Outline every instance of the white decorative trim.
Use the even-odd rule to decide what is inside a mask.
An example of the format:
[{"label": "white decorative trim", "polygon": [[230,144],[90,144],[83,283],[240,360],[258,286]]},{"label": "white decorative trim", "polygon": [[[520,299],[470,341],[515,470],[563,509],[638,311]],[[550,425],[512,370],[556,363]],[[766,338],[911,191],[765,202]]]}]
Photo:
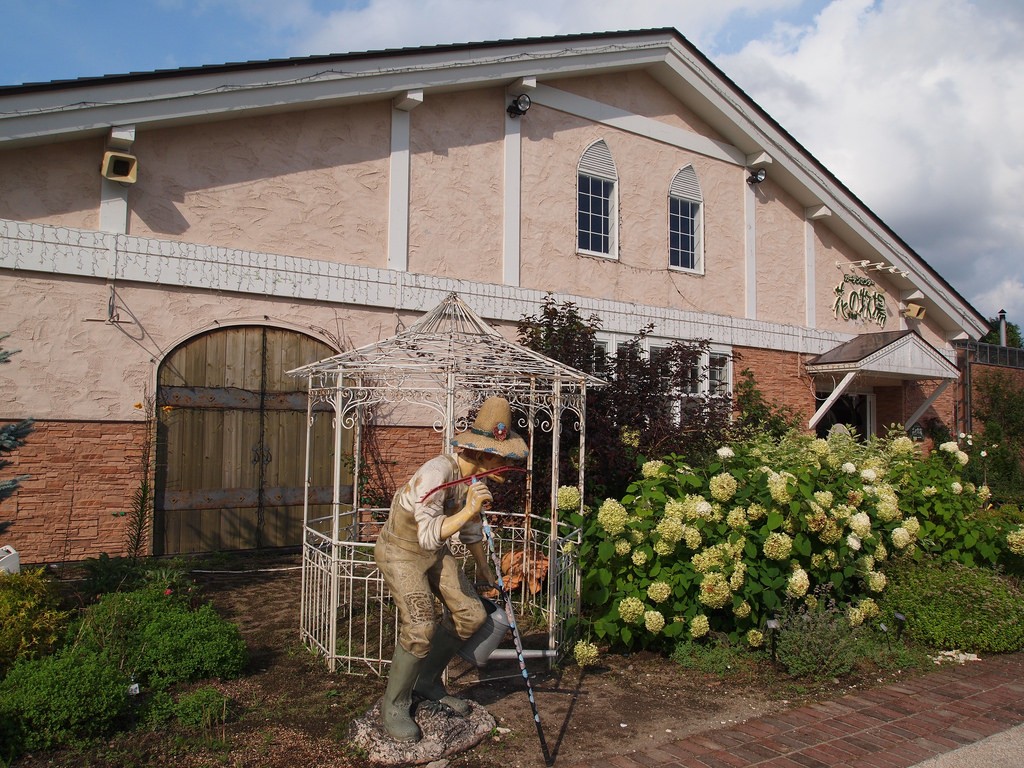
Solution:
[{"label": "white decorative trim", "polygon": [[[538,314],[547,293],[536,290],[344,264],[306,258],[61,227],[0,219],[0,269],[184,287],[196,290],[227,291],[279,299],[291,299],[393,309],[406,312],[425,312],[440,303],[450,292],[457,292],[473,309],[489,320],[515,324],[525,316]],[[702,312],[688,311],[566,294],[553,294],[557,301],[572,301],[583,315],[598,314],[606,332],[633,334],[646,323],[653,323],[658,337],[684,339],[708,339],[714,344],[821,355],[854,335]]]},{"label": "white decorative trim", "polygon": [[746,161],[745,155],[736,147],[710,139],[690,131],[668,125],[660,121],[637,115],[622,109],[548,86],[540,85],[529,94],[533,102],[568,114],[586,119],[709,157],[742,166]]},{"label": "white decorative trim", "polygon": [[745,260],[745,314],[747,318],[755,319],[757,315],[757,270],[756,247],[756,201],[754,185],[745,183],[743,196],[744,204],[744,238]]},{"label": "white decorative trim", "polygon": [[520,282],[521,190],[521,125],[522,117],[513,118],[506,113],[505,119],[504,152],[503,244],[502,278],[505,285],[518,286]]},{"label": "white decorative trim", "polygon": [[816,285],[815,252],[815,228],[811,218],[806,218],[804,224],[805,260],[804,264],[805,280],[805,322],[808,327],[814,327],[816,320]]},{"label": "white decorative trim", "polygon": [[408,268],[408,238],[410,183],[410,110],[396,107],[391,110],[391,144],[389,178],[389,200],[387,262],[389,269],[404,271]]}]

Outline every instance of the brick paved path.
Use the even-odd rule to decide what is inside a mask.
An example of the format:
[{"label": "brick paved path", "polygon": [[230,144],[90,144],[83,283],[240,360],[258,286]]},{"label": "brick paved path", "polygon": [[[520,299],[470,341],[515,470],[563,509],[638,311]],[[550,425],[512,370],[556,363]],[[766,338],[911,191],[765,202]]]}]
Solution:
[{"label": "brick paved path", "polygon": [[576,768],[596,768],[610,765],[623,768],[748,768],[907,768],[927,759],[1024,723],[1024,652],[948,667],[901,683],[847,695],[837,699],[747,721],[736,726],[695,735],[665,745],[604,760],[577,764]]}]

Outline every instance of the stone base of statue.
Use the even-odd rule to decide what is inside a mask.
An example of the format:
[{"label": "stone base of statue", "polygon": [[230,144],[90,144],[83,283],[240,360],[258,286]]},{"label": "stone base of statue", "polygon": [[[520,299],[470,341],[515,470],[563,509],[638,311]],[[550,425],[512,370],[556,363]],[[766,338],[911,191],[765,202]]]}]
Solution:
[{"label": "stone base of statue", "polygon": [[467,699],[471,709],[467,716],[461,717],[445,706],[422,701],[415,709],[414,718],[422,733],[420,741],[409,744],[398,742],[391,738],[383,728],[379,702],[361,717],[353,721],[349,729],[348,737],[353,746],[363,751],[370,762],[383,766],[419,765],[451,756],[467,750],[478,744],[492,732],[496,725],[494,718],[481,705]]}]

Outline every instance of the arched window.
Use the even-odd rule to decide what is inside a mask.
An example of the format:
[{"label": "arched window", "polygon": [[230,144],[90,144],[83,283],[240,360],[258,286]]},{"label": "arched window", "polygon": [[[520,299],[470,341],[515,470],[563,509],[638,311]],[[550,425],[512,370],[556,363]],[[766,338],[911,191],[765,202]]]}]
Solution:
[{"label": "arched window", "polygon": [[583,254],[617,257],[617,171],[607,144],[601,139],[587,148],[580,161],[578,169],[578,251]]},{"label": "arched window", "polygon": [[690,164],[677,172],[672,181],[669,192],[669,267],[703,273],[703,253],[702,230],[703,206],[701,189],[695,171]]}]

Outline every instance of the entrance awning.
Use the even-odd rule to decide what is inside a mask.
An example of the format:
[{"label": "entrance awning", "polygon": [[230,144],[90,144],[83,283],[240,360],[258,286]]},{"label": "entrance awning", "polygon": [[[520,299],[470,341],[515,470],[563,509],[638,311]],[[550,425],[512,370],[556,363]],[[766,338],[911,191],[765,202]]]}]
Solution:
[{"label": "entrance awning", "polygon": [[941,394],[951,382],[960,378],[957,367],[912,329],[861,335],[811,360],[805,368],[813,377],[829,375],[843,378],[809,421],[808,426],[812,430],[856,379],[940,380],[941,384],[907,421],[903,426],[909,429]]}]

